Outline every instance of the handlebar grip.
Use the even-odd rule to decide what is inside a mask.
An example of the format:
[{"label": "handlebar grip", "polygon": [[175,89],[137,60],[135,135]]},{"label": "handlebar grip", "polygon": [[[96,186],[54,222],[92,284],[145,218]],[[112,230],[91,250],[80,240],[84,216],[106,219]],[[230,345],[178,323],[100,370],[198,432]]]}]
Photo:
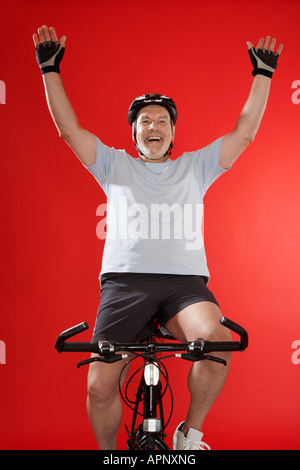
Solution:
[{"label": "handlebar grip", "polygon": [[88,329],[89,327],[87,323],[83,322],[62,332],[58,337],[55,344],[55,348],[60,352],[61,352],[65,341],[69,338],[82,332]]},{"label": "handlebar grip", "polygon": [[88,352],[99,353],[99,350],[98,343],[82,342],[67,342],[62,344],[61,351],[66,352]]},{"label": "handlebar grip", "polygon": [[244,351],[247,348],[248,344],[248,334],[246,330],[236,323],[232,321],[225,317],[221,317],[220,323],[240,336],[240,351]]}]

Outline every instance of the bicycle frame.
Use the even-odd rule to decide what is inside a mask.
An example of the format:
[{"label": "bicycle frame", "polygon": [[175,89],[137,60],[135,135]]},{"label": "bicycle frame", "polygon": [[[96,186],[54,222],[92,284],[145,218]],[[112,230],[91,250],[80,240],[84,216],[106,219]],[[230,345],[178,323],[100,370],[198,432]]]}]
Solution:
[{"label": "bicycle frame", "polygon": [[[162,360],[172,356],[168,355],[159,360],[156,354],[161,352],[176,353],[175,356],[194,362],[201,360],[209,360],[226,365],[226,361],[218,357],[209,355],[210,352],[231,351],[244,351],[248,346],[248,335],[245,329],[223,316],[220,323],[240,336],[240,341],[210,342],[201,338],[189,343],[156,343],[154,337],[164,337],[160,331],[153,330],[153,337],[142,343],[120,343],[101,341],[97,343],[75,342],[65,342],[71,337],[89,328],[85,321],[61,333],[56,340],[55,347],[59,352],[92,352],[100,355],[77,363],[77,367],[97,361],[109,363],[132,357],[123,368],[120,377],[127,364],[137,357],[141,357],[145,360],[142,368],[143,372],[137,392],[135,401],[131,402],[134,406],[129,405],[127,397],[122,394],[119,379],[119,388],[122,399],[133,411],[133,416],[130,432],[126,426],[128,435],[127,448],[131,450],[167,450],[168,448],[164,440],[165,435],[164,431],[171,417],[173,404],[166,424],[163,411],[162,398],[168,386],[172,395],[171,389],[168,380],[167,368],[162,364]],[[137,415],[141,414],[138,410],[140,402],[143,402],[143,423],[136,428]],[[163,392],[160,374],[164,376],[167,384]],[[120,351],[123,354],[115,354]]]},{"label": "bicycle frame", "polygon": [[[165,428],[162,398],[162,384],[160,380],[160,372],[154,356],[150,358],[146,359],[143,367],[143,371],[134,402],[134,408],[128,404],[128,398],[123,396],[119,387],[120,393],[123,400],[133,411],[131,429],[130,432],[125,424],[128,436],[127,445],[127,450],[154,450],[156,449],[165,450],[169,449],[163,439],[167,435],[163,432]],[[143,419],[141,424],[136,427],[137,417],[139,413],[139,406],[142,401],[143,411],[142,415]],[[136,373],[136,371],[130,379],[127,385]]]}]

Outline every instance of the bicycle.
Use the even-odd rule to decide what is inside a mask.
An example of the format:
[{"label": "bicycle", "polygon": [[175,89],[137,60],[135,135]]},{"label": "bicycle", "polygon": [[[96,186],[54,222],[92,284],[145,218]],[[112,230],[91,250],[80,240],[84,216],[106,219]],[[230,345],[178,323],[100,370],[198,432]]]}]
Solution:
[{"label": "bicycle", "polygon": [[[127,450],[170,450],[165,441],[166,434],[165,430],[170,420],[173,409],[173,396],[169,382],[167,369],[162,360],[171,357],[175,357],[194,362],[202,360],[208,360],[227,365],[224,359],[208,354],[212,352],[231,351],[244,351],[248,346],[248,334],[246,330],[226,317],[222,317],[221,324],[239,335],[239,341],[212,342],[199,338],[194,341],[185,343],[163,343],[156,342],[155,338],[163,338],[174,340],[172,336],[164,334],[158,327],[156,321],[152,321],[152,336],[144,342],[134,343],[121,343],[106,341],[101,341],[97,343],[81,342],[71,342],[66,340],[88,329],[88,324],[83,322],[62,332],[56,340],[55,347],[58,352],[90,352],[100,355],[78,362],[77,368],[97,361],[111,363],[127,358],[129,359],[121,371],[119,379],[119,389],[121,398],[133,411],[130,431],[125,424],[128,436],[127,445]],[[131,362],[139,357],[143,359],[144,363],[128,380],[124,395],[120,385],[122,373]],[[136,393],[136,397],[133,401],[129,399],[127,392],[129,384],[140,370],[142,373],[140,382]],[[168,419],[164,418],[163,398],[168,388],[171,395],[171,409]],[[175,353],[159,358],[158,353]],[[142,423],[136,424],[138,415],[142,415]],[[162,378],[165,379],[166,385],[162,385]],[[138,411],[141,403],[143,411]]]}]

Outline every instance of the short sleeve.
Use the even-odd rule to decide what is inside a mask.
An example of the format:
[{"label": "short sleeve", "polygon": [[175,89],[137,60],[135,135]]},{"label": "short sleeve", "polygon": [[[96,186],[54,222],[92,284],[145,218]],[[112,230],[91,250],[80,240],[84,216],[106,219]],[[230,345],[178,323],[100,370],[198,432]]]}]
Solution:
[{"label": "short sleeve", "polygon": [[223,137],[221,137],[209,145],[195,152],[196,169],[203,188],[204,195],[208,189],[217,178],[222,174],[228,170],[222,168],[219,164],[219,160],[222,141]]},{"label": "short sleeve", "polygon": [[109,187],[110,180],[111,168],[113,164],[115,157],[115,149],[109,147],[105,145],[96,137],[97,146],[96,155],[96,163],[90,166],[86,166],[87,170],[91,173],[100,185],[106,195]]}]

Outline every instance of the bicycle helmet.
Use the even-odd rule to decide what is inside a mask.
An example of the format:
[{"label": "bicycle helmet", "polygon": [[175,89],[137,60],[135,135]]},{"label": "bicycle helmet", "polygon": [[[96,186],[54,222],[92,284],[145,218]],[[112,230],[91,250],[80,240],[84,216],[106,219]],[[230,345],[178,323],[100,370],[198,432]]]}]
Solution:
[{"label": "bicycle helmet", "polygon": [[165,107],[168,111],[173,122],[175,124],[178,116],[176,106],[172,98],[165,95],[155,94],[154,92],[149,94],[145,94],[136,98],[131,104],[128,113],[128,120],[130,125],[132,126],[136,119],[139,110],[149,105],[157,105]]}]

